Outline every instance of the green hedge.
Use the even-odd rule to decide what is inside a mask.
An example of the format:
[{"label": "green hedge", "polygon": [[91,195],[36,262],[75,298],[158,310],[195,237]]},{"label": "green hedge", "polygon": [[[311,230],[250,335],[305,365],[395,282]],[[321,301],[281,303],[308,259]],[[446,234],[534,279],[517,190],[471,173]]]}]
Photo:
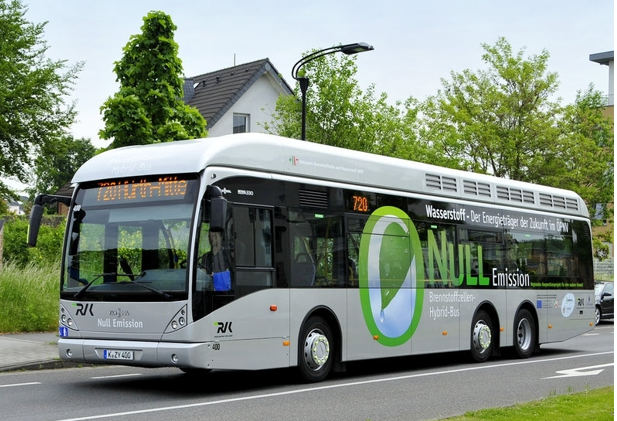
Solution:
[{"label": "green hedge", "polygon": [[62,216],[47,216],[43,218],[43,222],[40,228],[36,247],[29,247],[27,243],[28,219],[26,216],[6,216],[0,218],[5,220],[3,231],[3,250],[2,263],[8,263],[9,262],[23,268],[28,265],[40,265],[47,266],[52,265],[60,261],[64,234],[66,222],[66,217]]}]

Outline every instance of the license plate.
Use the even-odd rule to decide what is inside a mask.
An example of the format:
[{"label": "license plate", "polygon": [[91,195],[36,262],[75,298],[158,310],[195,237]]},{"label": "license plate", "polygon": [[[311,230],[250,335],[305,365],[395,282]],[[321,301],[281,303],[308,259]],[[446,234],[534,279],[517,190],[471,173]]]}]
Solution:
[{"label": "license plate", "polygon": [[119,350],[104,350],[104,359],[115,360],[133,360],[134,356],[133,351]]}]

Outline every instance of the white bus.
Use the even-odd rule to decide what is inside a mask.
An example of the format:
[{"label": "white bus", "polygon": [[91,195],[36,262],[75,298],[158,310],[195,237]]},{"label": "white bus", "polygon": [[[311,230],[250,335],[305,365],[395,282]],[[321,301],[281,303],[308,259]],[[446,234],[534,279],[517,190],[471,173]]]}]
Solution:
[{"label": "white bus", "polygon": [[[206,372],[213,369],[257,370],[296,366],[306,381],[321,381],[333,370],[344,370],[348,361],[468,350],[475,361],[482,362],[509,346],[521,358],[529,357],[542,344],[566,340],[594,328],[594,292],[591,235],[588,211],[581,198],[573,192],[263,134],[246,134],[114,149],[92,158],[76,172],[67,225],[60,282],[59,355],[65,361],[156,367],[177,367],[186,372]],[[36,243],[41,205],[51,197],[38,196],[31,218],[29,243]]]}]

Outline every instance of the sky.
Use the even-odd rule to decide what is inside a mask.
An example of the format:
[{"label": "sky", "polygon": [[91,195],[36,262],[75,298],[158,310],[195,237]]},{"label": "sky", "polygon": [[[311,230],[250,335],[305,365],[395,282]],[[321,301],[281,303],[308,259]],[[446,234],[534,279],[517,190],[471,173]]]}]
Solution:
[{"label": "sky", "polygon": [[454,1],[400,0],[314,0],[305,2],[278,0],[116,0],[94,1],[72,0],[22,0],[27,9],[26,19],[33,23],[47,22],[43,36],[49,47],[47,57],[53,60],[66,60],[69,65],[82,61],[84,65],[74,86],[71,99],[76,101],[77,121],[71,128],[72,135],[91,139],[96,146],[106,146],[109,142],[99,140],[98,132],[103,126],[99,107],[119,89],[113,67],[122,56],[122,49],[133,35],[140,34],[144,16],[151,11],[165,11],[177,26],[175,36],[185,76],[190,77],[261,59],[268,58],[291,87],[295,86],[290,70],[305,52],[341,44],[364,42],[374,46],[374,50],[357,55],[357,80],[363,90],[373,83],[377,94],[385,92],[392,103],[412,96],[420,100],[437,93],[442,86],[442,79],[451,80],[451,72],[476,71],[488,68],[482,61],[483,44],[494,45],[500,37],[505,37],[515,53],[524,48],[525,57],[541,54],[545,49],[549,53],[548,70],[559,74],[560,88],[557,95],[566,103],[572,103],[578,92],[593,84],[597,90],[608,93],[608,67],[589,61],[589,54],[614,50],[614,4],[612,0],[520,0],[514,1],[478,0]]}]

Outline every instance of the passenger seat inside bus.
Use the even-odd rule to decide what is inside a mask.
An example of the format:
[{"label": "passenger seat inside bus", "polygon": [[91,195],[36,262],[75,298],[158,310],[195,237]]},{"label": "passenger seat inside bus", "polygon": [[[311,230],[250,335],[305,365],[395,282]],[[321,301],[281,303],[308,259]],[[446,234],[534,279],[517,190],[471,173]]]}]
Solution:
[{"label": "passenger seat inside bus", "polygon": [[316,269],[311,256],[307,253],[299,253],[296,257],[292,266],[292,274],[293,286],[302,287],[312,286],[314,285]]}]

